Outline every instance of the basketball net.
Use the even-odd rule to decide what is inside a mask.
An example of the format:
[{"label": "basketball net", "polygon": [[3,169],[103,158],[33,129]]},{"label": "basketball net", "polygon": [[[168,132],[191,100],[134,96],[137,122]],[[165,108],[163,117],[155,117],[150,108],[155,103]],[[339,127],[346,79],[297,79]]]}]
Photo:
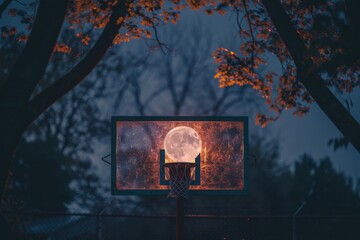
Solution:
[{"label": "basketball net", "polygon": [[193,173],[193,169],[196,167],[196,163],[180,162],[176,162],[172,163],[165,163],[165,167],[169,169],[168,174],[169,174],[168,179],[170,179],[170,185],[171,189],[168,195],[168,197],[175,198],[188,198],[189,194],[189,186],[192,180]]}]

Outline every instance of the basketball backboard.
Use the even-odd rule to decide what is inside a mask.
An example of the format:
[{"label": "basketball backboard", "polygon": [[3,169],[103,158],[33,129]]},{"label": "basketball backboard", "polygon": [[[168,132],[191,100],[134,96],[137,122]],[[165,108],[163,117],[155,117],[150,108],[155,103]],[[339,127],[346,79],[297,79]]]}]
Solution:
[{"label": "basketball backboard", "polygon": [[[168,175],[163,165],[174,160],[172,158],[184,159],[189,156],[196,157],[188,160],[197,164],[189,190],[193,194],[241,194],[246,191],[247,183],[248,141],[248,117],[112,117],[112,181],[111,186],[112,194],[140,195],[153,194],[167,194],[170,189]],[[165,138],[172,135],[167,133],[179,130],[171,141],[176,142],[177,136],[182,136],[184,130],[196,137],[195,141],[191,138],[182,138],[182,143],[186,144],[186,151],[177,152],[165,144]],[[201,153],[196,156],[197,150]]]}]

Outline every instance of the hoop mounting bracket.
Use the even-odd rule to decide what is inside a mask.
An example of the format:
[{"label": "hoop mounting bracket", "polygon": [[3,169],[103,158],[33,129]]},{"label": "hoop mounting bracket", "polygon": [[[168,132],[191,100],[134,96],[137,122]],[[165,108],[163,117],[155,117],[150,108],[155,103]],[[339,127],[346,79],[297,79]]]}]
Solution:
[{"label": "hoop mounting bracket", "polygon": [[[160,157],[160,162],[159,166],[160,168],[160,185],[170,185],[170,180],[167,180],[165,177],[165,169],[164,164],[165,166],[165,151],[164,149],[160,149],[159,155]],[[195,159],[195,163],[196,165],[194,175],[195,175],[195,179],[190,182],[190,185],[200,185],[200,172],[201,168],[200,161],[201,163],[200,153]]]}]

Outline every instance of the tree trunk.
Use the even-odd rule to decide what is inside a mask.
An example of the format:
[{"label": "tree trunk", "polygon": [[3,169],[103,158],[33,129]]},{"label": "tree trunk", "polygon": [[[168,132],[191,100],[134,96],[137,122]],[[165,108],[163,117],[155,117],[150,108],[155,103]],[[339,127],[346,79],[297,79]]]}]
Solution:
[{"label": "tree trunk", "polygon": [[323,79],[316,73],[312,73],[312,64],[309,58],[306,54],[307,50],[301,38],[297,33],[290,19],[282,6],[280,1],[271,1],[263,0],[262,2],[266,9],[274,25],[287,48],[297,68],[298,78],[322,110],[344,136],[358,151],[360,154],[360,125],[346,109],[326,85]]},{"label": "tree trunk", "polygon": [[0,90],[0,166],[0,195],[2,198],[11,161],[18,143],[23,133],[30,122],[35,119],[28,119],[31,115],[28,111],[28,101],[36,85],[42,78],[53,50],[65,16],[68,0],[54,1],[42,0],[39,5],[37,14],[34,25],[26,45],[22,53],[17,60],[5,83]]},{"label": "tree trunk", "polygon": [[321,109],[340,131],[343,135],[358,151],[360,154],[360,125],[345,108],[340,102],[328,88],[320,77],[316,75],[308,76],[301,76],[300,79],[303,84],[315,100]]},{"label": "tree trunk", "polygon": [[[18,127],[21,120],[17,114],[17,112],[14,108],[10,109],[4,109],[3,106],[0,110],[0,148],[0,200],[1,210],[3,210],[2,202],[6,188],[6,183],[8,176],[9,170],[13,156],[15,152],[16,147],[21,137],[22,131]],[[7,239],[11,240],[17,238],[12,231],[11,227],[5,218],[4,214],[0,214],[0,239]]]},{"label": "tree trunk", "polygon": [[[0,172],[0,200],[1,210],[3,210],[2,204],[4,203],[7,184],[6,184],[9,174],[9,170],[13,159],[15,154],[16,148],[20,140],[22,135],[30,122],[29,113],[24,107],[20,107],[15,105],[0,105]],[[1,214],[0,217],[0,239],[17,239],[17,236],[13,232],[11,227],[5,218],[5,216]]]},{"label": "tree trunk", "polygon": [[62,27],[66,11],[68,0],[62,0],[54,1],[42,0],[39,4],[36,18],[28,40],[24,49],[21,54],[17,59],[0,91],[0,104],[15,104],[19,105],[26,104],[30,98],[36,86],[42,78],[45,71],[54,48],[59,34]]},{"label": "tree trunk", "polygon": [[[119,17],[124,17],[126,13],[125,1],[120,1],[115,5],[109,22],[105,28],[98,41],[90,52],[79,65],[63,78],[37,96],[33,101],[27,102],[37,82],[40,81],[45,70],[52,51],[56,43],[57,35],[60,31],[64,17],[68,0],[50,1],[44,0],[40,2],[37,19],[30,37],[24,51],[15,65],[8,83],[0,92],[0,195],[1,198],[3,195],[9,168],[18,143],[26,129],[35,119],[56,101],[82,81],[91,71],[104,55],[106,51],[111,45],[113,40],[122,24],[117,22]],[[24,75],[24,68],[30,70]],[[41,54],[35,50],[40,48]],[[37,59],[35,66],[33,59]],[[45,44],[47,51],[44,51]],[[63,11],[61,15],[59,11]]]},{"label": "tree trunk", "polygon": [[17,146],[21,138],[22,134],[26,130],[25,120],[22,116],[21,112],[21,108],[15,107],[0,107],[0,115],[2,116],[0,119],[0,165],[0,196],[2,200],[6,184],[9,169]]}]

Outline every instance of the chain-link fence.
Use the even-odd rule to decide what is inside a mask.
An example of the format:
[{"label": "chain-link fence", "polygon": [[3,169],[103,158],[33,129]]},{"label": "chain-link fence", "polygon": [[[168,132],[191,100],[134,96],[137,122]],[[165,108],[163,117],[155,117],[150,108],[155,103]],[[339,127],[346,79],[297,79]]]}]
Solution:
[{"label": "chain-link fence", "polygon": [[[19,239],[73,240],[88,239],[100,240],[121,239],[131,240],[136,239],[152,239],[156,240],[167,239],[175,239],[175,216],[141,215],[106,214],[80,214],[38,213],[3,212],[2,214],[11,224]],[[230,216],[208,215],[185,215],[185,240],[203,240],[262,239],[307,239],[360,239],[360,216],[356,215],[332,216],[299,216],[295,218],[291,216],[276,216],[272,215],[260,216]]]}]

